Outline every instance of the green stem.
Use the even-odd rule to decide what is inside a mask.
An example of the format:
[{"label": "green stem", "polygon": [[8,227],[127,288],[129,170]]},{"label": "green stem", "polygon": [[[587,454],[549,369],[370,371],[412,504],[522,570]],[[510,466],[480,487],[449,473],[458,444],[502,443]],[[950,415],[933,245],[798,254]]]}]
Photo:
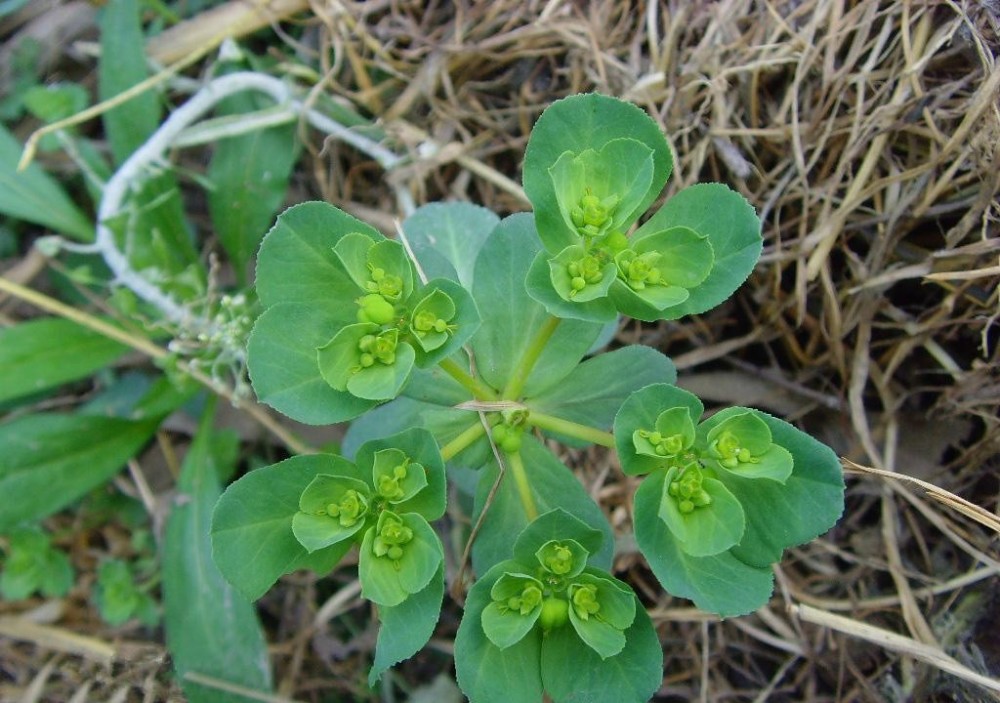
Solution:
[{"label": "green stem", "polygon": [[463,369],[457,362],[450,358],[439,361],[439,367],[465,388],[470,391],[476,400],[495,400],[499,397],[495,390],[479,379],[473,376]]},{"label": "green stem", "polygon": [[485,433],[485,429],[481,421],[477,419],[476,422],[442,447],[440,451],[442,458],[447,462],[470,445]]},{"label": "green stem", "polygon": [[530,484],[520,452],[505,454],[508,461],[508,465],[515,482],[519,496],[529,522],[535,520],[538,516],[538,511],[531,490]]},{"label": "green stem", "polygon": [[614,448],[615,444],[613,433],[604,431],[557,417],[531,410],[526,420],[529,425],[610,448]]},{"label": "green stem", "polygon": [[503,399],[516,400],[520,394],[531,372],[550,339],[561,321],[558,317],[550,316],[538,331],[535,337],[524,351],[520,360],[506,386],[502,394]]}]

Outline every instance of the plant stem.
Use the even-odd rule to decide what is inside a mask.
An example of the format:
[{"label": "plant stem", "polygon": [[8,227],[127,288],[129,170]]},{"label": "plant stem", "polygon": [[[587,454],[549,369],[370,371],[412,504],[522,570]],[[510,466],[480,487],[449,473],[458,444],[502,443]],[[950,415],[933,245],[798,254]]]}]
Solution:
[{"label": "plant stem", "polygon": [[440,451],[442,458],[447,462],[470,445],[485,433],[485,429],[481,421],[477,419],[476,422],[442,447]]},{"label": "plant stem", "polygon": [[536,363],[562,319],[551,315],[538,331],[535,337],[524,351],[520,360],[506,386],[502,394],[503,399],[516,400],[522,390]]},{"label": "plant stem", "polygon": [[524,509],[529,523],[538,517],[538,511],[531,490],[530,484],[522,458],[519,451],[513,453],[505,454],[521,500]]},{"label": "plant stem", "polygon": [[557,417],[530,410],[526,422],[530,425],[546,430],[611,448],[615,446],[614,437],[612,433],[604,431]]},{"label": "plant stem", "polygon": [[495,390],[487,385],[481,380],[473,376],[466,371],[456,362],[452,359],[445,359],[439,362],[439,367],[465,388],[470,391],[477,400],[496,400],[498,396]]}]

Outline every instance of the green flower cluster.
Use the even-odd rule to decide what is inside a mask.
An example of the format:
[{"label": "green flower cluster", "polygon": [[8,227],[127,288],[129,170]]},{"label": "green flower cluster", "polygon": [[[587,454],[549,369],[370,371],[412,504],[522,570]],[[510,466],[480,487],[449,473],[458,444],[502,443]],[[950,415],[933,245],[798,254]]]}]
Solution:
[{"label": "green flower cluster", "polygon": [[[388,400],[399,394],[414,365],[426,365],[451,349],[449,343],[459,329],[459,311],[455,299],[436,281],[419,288],[415,269],[401,244],[390,240],[376,241],[366,234],[350,233],[340,238],[333,250],[339,263],[360,294],[355,299],[357,323],[342,326],[329,341],[318,349],[318,362],[322,378],[333,388],[366,400]],[[462,304],[475,305],[463,299]]]},{"label": "green flower cluster", "polygon": [[693,556],[710,556],[730,549],[742,540],[746,527],[746,518],[741,502],[726,485],[730,478],[764,480],[783,484],[793,472],[793,457],[785,448],[773,443],[770,428],[755,411],[743,408],[733,408],[723,416],[695,425],[701,406],[695,397],[671,387],[670,397],[676,405],[658,412],[652,425],[633,427],[629,433],[626,421],[616,424],[616,433],[626,448],[622,467],[633,473],[661,473],[664,479],[658,515],[666,524],[682,551]]},{"label": "green flower cluster", "polygon": [[590,552],[574,539],[547,540],[535,553],[533,563],[508,562],[504,572],[491,588],[490,595],[492,600],[482,612],[482,627],[489,640],[500,649],[505,649],[517,643],[538,624],[543,633],[570,625],[583,643],[605,658],[618,654],[626,645],[625,631],[635,619],[635,600],[629,588],[606,573],[586,566]]},{"label": "green flower cluster", "polygon": [[[316,475],[300,494],[298,511],[292,518],[292,531],[297,541],[310,553],[349,541],[360,544],[359,567],[363,596],[383,606],[396,606],[426,587],[443,561],[443,546],[428,521],[440,517],[444,507],[443,492],[443,463],[431,438],[422,429],[409,432],[426,439],[420,444],[399,436],[367,445],[359,451],[357,465],[337,456],[326,473]],[[386,445],[398,440],[418,448],[423,456],[418,459],[402,449]]]}]

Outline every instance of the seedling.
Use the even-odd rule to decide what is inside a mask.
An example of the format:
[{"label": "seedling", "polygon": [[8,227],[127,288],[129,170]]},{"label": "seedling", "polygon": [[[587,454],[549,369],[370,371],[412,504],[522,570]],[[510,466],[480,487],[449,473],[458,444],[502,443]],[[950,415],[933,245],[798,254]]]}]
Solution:
[{"label": "seedling", "polygon": [[766,603],[773,589],[771,565],[788,549],[825,532],[842,513],[844,485],[839,463],[832,450],[779,419],[750,408],[727,408],[707,417],[699,399],[673,386],[676,372],[667,356],[643,346],[603,349],[622,315],[651,322],[704,312],[728,298],[750,273],[761,252],[760,220],[744,198],[720,183],[686,187],[650,213],[672,170],[672,154],[657,124],[633,105],[594,94],[559,100],[540,117],[524,155],[524,186],[535,212],[500,219],[485,209],[460,203],[426,205],[403,222],[400,242],[326,203],[305,203],[286,210],[261,244],[255,285],[263,307],[249,340],[247,363],[259,399],[295,420],[316,425],[352,421],[343,455],[299,456],[253,471],[232,484],[217,503],[213,523],[214,556],[225,577],[250,600],[260,597],[282,574],[305,567],[328,573],[349,550],[357,548],[362,595],[377,605],[381,626],[369,682],[423,647],[436,626],[444,592],[444,549],[432,525],[446,511],[446,467],[474,500],[473,584],[455,644],[457,681],[472,701],[647,700],[662,683],[662,651],[648,616],[630,586],[611,575],[614,535],[603,513],[543,439],[613,448],[625,474],[646,475],[634,497],[634,531],[638,545],[665,589],[723,617],[745,614]]}]

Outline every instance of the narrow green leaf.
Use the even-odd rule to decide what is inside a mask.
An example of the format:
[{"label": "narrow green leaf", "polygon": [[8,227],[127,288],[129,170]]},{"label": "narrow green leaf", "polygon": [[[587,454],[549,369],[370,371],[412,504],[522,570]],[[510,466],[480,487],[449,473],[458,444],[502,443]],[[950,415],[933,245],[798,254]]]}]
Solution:
[{"label": "narrow green leaf", "polygon": [[[220,141],[216,145],[207,173],[212,186],[208,193],[209,212],[216,232],[231,260],[239,280],[245,283],[246,268],[284,200],[292,168],[297,160],[299,148],[294,123],[260,130]],[[229,97],[215,108],[218,115],[238,115],[267,108],[267,101],[259,96],[242,94]]]},{"label": "narrow green leaf", "polygon": [[[529,267],[541,248],[530,214],[522,213],[504,219],[492,233],[480,251],[477,259],[472,293],[484,322],[471,342],[479,372],[484,380],[495,388],[503,388],[527,347],[539,330],[550,319],[544,307],[529,297],[523,286],[510,283],[524,281]],[[574,320],[563,320],[550,339],[527,381],[524,392],[529,397],[543,388],[558,382],[576,366],[600,332],[602,325]]]},{"label": "narrow green leaf", "polygon": [[575,422],[602,429],[610,428],[617,413],[627,398],[635,391],[649,385],[672,383],[676,380],[676,370],[669,358],[649,347],[635,345],[621,348],[594,357],[583,362],[559,383],[528,401],[529,408]]},{"label": "narrow green leaf", "polygon": [[415,258],[428,278],[444,277],[462,284],[467,289],[472,289],[474,267],[478,252],[489,235],[499,222],[499,218],[490,210],[465,202],[430,203],[419,208],[401,224]]},{"label": "narrow green leaf", "polygon": [[377,405],[376,401],[357,398],[345,391],[334,390],[321,376],[316,349],[329,341],[338,324],[337,318],[322,308],[305,303],[276,305],[266,310],[257,320],[248,341],[248,367],[253,386],[259,400],[297,421],[315,425],[336,423],[356,417]]},{"label": "narrow green leaf", "polygon": [[[842,467],[837,456],[830,448],[789,424],[760,411],[752,410],[754,414],[766,423],[770,430],[774,444],[787,450],[793,458],[793,471],[784,483],[739,476],[738,471],[720,471],[718,477],[741,503],[746,513],[747,529],[742,542],[730,552],[751,566],[764,567],[780,559],[784,549],[805,543],[822,534],[835,524],[842,514],[844,505],[844,483]],[[745,412],[742,407],[722,411],[704,422],[698,433],[709,431],[734,413]]]},{"label": "narrow green leaf", "polygon": [[150,439],[160,420],[134,422],[113,418],[79,415],[41,413],[19,417],[0,426],[0,495],[11,497],[0,502],[0,533],[22,522],[40,519],[62,508],[112,477]]},{"label": "narrow green leaf", "polygon": [[540,657],[542,636],[539,630],[533,630],[515,644],[502,650],[487,638],[482,626],[483,612],[492,601],[490,593],[494,584],[506,572],[515,572],[520,568],[517,562],[501,562],[482,575],[469,592],[455,642],[455,665],[458,684],[469,699],[478,703],[542,703],[542,691]]},{"label": "narrow green leaf", "polygon": [[397,606],[380,606],[378,610],[380,625],[373,664],[368,677],[369,686],[373,688],[383,673],[392,666],[412,656],[426,644],[432,634],[438,622],[444,594],[444,574],[443,564],[425,588],[409,597]]},{"label": "narrow green leaf", "polygon": [[126,346],[68,320],[60,318],[45,318],[25,322],[0,330],[0,402],[50,389],[67,382],[83,378],[114,361],[128,350]]},{"label": "narrow green leaf", "polygon": [[[590,565],[606,569],[610,568],[614,542],[613,534],[607,520],[575,476],[546,448],[532,437],[524,435],[521,450],[535,504],[540,516],[556,508],[561,508],[604,536],[600,549],[591,553]],[[473,566],[480,575],[497,563],[510,558],[512,554],[511,536],[522,532],[530,523],[512,477],[508,470],[504,476],[473,547]],[[476,492],[474,513],[477,520],[499,472],[494,460],[482,470]],[[580,541],[586,547],[588,543]]]},{"label": "narrow green leaf", "polygon": [[602,659],[598,653],[582,641],[572,627],[553,629],[543,640],[541,650],[541,670],[545,689],[555,703],[586,700],[590,703],[646,703],[660,687],[663,679],[663,654],[658,637],[646,612],[639,602],[635,602],[635,619],[624,633],[625,646],[618,654]]},{"label": "narrow green leaf", "polygon": [[[630,210],[636,213],[644,212],[661,191],[672,169],[672,156],[659,126],[643,111],[630,103],[597,94],[572,96],[558,101],[547,108],[533,128],[525,154],[523,172],[524,188],[534,208],[536,223],[545,243],[546,249],[553,254],[576,242],[579,235],[567,225],[560,209],[553,181],[549,170],[565,152],[579,154],[589,149],[599,150],[614,139],[632,139],[652,150],[653,173],[645,193]],[[624,171],[642,169],[643,163],[621,164]]]},{"label": "narrow green leaf", "polygon": [[[146,236],[127,240],[132,243],[130,257],[137,268],[156,267],[178,273],[198,262],[198,253],[193,245],[176,181],[172,175],[165,174],[145,180],[133,199],[140,209],[133,227]],[[140,8],[137,0],[112,0],[105,5],[100,18],[101,40],[101,59],[99,63],[98,90],[101,101],[113,98],[146,79],[149,75],[140,20]],[[102,118],[115,163],[120,164],[139,148],[159,126],[161,117],[160,97],[155,90],[146,90],[103,114]]]},{"label": "narrow green leaf", "polygon": [[212,558],[210,531],[213,508],[222,491],[218,476],[231,468],[218,465],[214,446],[221,439],[211,428],[214,412],[207,412],[184,462],[177,488],[183,499],[176,501],[167,521],[162,551],[164,615],[168,649],[188,700],[194,703],[242,703],[253,699],[184,680],[185,675],[194,672],[257,691],[270,692],[272,685],[267,644],[252,605],[236,595],[233,588],[226,582]]},{"label": "narrow green leaf", "polygon": [[691,599],[700,609],[727,617],[746,614],[764,605],[770,597],[773,587],[773,574],[770,568],[757,568],[740,561],[729,551],[706,557],[696,557],[684,553],[664,522],[657,517],[664,490],[665,472],[659,471],[645,478],[636,492],[634,502],[634,519],[636,540],[650,567],[666,591],[676,596]]},{"label": "narrow green leaf", "polygon": [[16,171],[24,147],[0,124],[0,212],[8,217],[32,223],[84,242],[92,241],[94,237],[94,223],[76,207],[56,180],[45,173],[37,163],[32,163],[23,171]]},{"label": "narrow green leaf", "polygon": [[680,226],[706,236],[714,255],[714,261],[711,271],[706,279],[690,290],[690,297],[682,303],[665,309],[658,319],[673,319],[706,311],[726,300],[748,278],[762,251],[761,225],[754,208],[740,195],[721,183],[691,185],[677,193],[633,234],[636,242],[656,232]]},{"label": "narrow green leaf", "polygon": [[280,576],[307,567],[321,573],[331,570],[353,544],[350,540],[340,542],[310,555],[296,539],[292,530],[292,519],[299,509],[300,495],[316,475],[335,472],[340,460],[330,455],[310,455],[293,457],[273,465],[254,470],[229,486],[221,496],[214,510],[211,529],[214,560],[224,577],[247,599],[256,600],[273,585]]}]

